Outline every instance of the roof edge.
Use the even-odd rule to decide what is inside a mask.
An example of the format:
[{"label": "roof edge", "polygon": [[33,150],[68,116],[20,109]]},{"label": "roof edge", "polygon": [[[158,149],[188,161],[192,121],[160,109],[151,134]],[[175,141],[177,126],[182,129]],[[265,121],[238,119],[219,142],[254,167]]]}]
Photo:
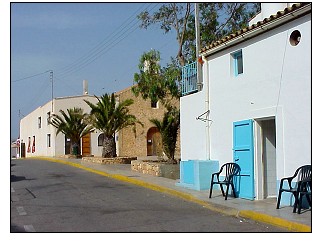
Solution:
[{"label": "roof edge", "polygon": [[296,4],[292,5],[292,7],[284,9],[283,11],[279,11],[276,15],[271,15],[270,17],[256,23],[244,29],[237,31],[234,33],[225,37],[218,41],[214,42],[208,46],[207,46],[201,50],[201,56],[208,56],[237,44],[269,30],[273,29],[292,20],[305,15],[311,12],[311,3],[306,4]]}]

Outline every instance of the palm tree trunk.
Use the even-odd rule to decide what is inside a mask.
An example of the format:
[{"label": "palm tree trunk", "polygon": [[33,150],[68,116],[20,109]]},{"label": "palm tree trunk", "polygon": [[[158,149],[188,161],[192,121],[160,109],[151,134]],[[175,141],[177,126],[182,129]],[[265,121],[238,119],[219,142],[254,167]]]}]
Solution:
[{"label": "palm tree trunk", "polygon": [[103,144],[102,157],[105,158],[109,158],[116,157],[116,148],[115,137],[113,136],[105,136],[104,134],[103,139]]}]

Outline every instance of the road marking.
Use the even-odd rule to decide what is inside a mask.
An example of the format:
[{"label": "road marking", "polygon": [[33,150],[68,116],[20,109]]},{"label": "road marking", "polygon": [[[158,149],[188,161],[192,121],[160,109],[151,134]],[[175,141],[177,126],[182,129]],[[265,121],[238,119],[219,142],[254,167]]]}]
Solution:
[{"label": "road marking", "polygon": [[25,188],[35,199],[36,197],[28,188]]},{"label": "road marking", "polygon": [[11,188],[11,192],[15,192],[14,188],[12,186]]},{"label": "road marking", "polygon": [[22,206],[18,206],[20,207],[17,207],[17,212],[18,210],[19,215],[27,215],[27,214],[23,207]]},{"label": "road marking", "polygon": [[33,226],[34,225],[24,225],[25,232],[36,232]]}]

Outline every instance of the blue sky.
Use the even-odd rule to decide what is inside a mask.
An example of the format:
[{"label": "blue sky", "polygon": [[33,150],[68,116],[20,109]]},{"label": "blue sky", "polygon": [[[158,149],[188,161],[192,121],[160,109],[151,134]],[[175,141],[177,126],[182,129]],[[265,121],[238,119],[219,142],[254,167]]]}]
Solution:
[{"label": "blue sky", "polygon": [[155,11],[160,7],[161,3],[131,3],[127,2],[123,3],[114,2],[110,3],[27,3],[11,3],[10,17],[11,21],[10,29],[11,33],[11,81],[10,85],[11,91],[11,137],[16,138],[19,134],[19,120],[41,105],[52,99],[52,89],[49,70],[53,70],[53,97],[62,97],[82,94],[82,86],[83,80],[88,80],[89,95],[101,95],[105,92],[109,93],[121,90],[132,85],[134,72],[138,72],[139,57],[145,52],[153,49],[160,50],[162,60],[160,65],[164,66],[177,52],[177,44],[174,32],[166,34],[157,26],[153,26],[146,30],[139,28],[139,22],[136,17],[142,10]]}]

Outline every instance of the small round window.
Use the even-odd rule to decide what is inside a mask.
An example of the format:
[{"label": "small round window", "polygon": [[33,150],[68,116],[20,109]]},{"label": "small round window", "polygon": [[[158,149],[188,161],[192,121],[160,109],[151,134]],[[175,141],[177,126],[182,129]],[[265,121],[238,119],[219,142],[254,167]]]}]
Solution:
[{"label": "small round window", "polygon": [[301,39],[301,33],[297,30],[296,30],[292,32],[289,39],[291,45],[293,46],[297,46],[299,43]]}]

